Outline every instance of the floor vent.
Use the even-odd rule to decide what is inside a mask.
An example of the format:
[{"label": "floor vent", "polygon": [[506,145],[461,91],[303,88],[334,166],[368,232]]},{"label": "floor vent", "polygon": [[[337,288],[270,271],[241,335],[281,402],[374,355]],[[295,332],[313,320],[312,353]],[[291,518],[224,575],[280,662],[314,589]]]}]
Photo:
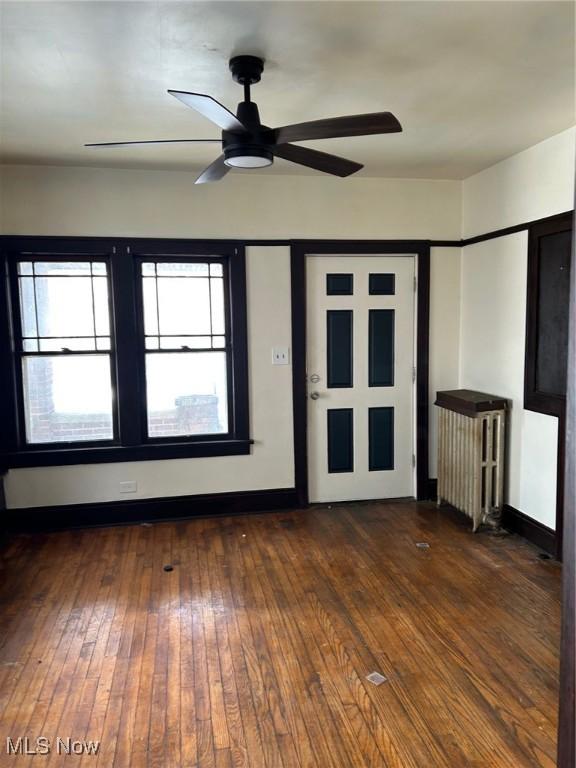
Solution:
[{"label": "floor vent", "polygon": [[381,683],[387,682],[387,678],[381,674],[375,671],[366,676],[366,679],[373,684],[377,686],[383,684]]}]

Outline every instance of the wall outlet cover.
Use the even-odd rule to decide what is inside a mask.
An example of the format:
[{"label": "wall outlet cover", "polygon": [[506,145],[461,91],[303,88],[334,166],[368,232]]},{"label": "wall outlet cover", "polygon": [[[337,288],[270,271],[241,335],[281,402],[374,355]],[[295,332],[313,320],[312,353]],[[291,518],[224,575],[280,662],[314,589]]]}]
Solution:
[{"label": "wall outlet cover", "polygon": [[136,481],[123,481],[119,483],[119,489],[120,493],[136,493],[138,489]]},{"label": "wall outlet cover", "polygon": [[289,347],[274,347],[272,350],[272,361],[273,365],[288,365],[290,362],[290,351]]}]

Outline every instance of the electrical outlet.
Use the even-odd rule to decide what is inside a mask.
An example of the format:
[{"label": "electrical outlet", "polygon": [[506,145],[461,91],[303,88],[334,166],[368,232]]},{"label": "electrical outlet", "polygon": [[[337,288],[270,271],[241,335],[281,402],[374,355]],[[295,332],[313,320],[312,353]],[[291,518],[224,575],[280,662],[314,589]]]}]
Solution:
[{"label": "electrical outlet", "polygon": [[289,347],[274,347],[272,350],[272,365],[288,365],[290,362],[290,352]]},{"label": "electrical outlet", "polygon": [[123,481],[119,483],[119,489],[120,493],[136,493],[138,489],[136,481]]}]

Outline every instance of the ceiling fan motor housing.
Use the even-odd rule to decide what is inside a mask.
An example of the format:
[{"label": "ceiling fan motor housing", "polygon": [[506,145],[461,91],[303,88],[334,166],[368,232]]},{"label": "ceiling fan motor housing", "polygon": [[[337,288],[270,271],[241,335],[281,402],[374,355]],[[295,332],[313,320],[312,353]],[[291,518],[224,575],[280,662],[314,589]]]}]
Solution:
[{"label": "ceiling fan motor housing", "polygon": [[[222,131],[223,152],[226,164],[235,167],[262,167],[273,163],[273,156],[271,146],[273,133],[270,129],[260,125],[254,130],[238,133]],[[248,159],[244,165],[238,159],[235,163],[235,158],[255,158],[252,165]],[[257,158],[261,160],[259,163]]]},{"label": "ceiling fan motor housing", "polygon": [[246,131],[239,132],[223,131],[222,135],[223,151],[226,164],[235,167],[264,167],[273,163],[273,155],[271,148],[274,142],[274,135],[271,129],[261,124],[258,108],[254,102],[243,101],[238,104],[237,116],[241,123],[246,127]]}]

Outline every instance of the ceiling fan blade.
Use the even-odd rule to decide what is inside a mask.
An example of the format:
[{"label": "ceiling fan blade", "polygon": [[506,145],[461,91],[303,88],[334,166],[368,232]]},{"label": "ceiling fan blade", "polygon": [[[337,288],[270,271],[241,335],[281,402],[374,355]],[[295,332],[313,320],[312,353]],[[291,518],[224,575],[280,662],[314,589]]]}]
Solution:
[{"label": "ceiling fan blade", "polygon": [[180,140],[146,140],[138,141],[116,142],[94,143],[89,143],[84,145],[85,147],[98,148],[120,147],[149,145],[160,144],[196,143],[221,143],[221,139],[182,139]]},{"label": "ceiling fan blade", "polygon": [[282,144],[286,142],[378,134],[401,132],[402,128],[399,122],[391,112],[382,112],[359,115],[347,116],[320,120],[286,126],[275,129],[275,139],[278,144]]},{"label": "ceiling fan blade", "polygon": [[207,167],[195,181],[195,184],[200,184],[218,181],[226,175],[231,170],[224,162],[224,155],[220,155],[213,163]]},{"label": "ceiling fan blade", "polygon": [[286,160],[318,170],[323,172],[342,177],[348,176],[362,169],[364,165],[337,156],[299,146],[295,146],[287,144],[274,145],[271,149],[274,155]]},{"label": "ceiling fan blade", "polygon": [[220,103],[208,95],[172,90],[168,90],[168,93],[178,99],[183,103],[200,113],[224,130],[231,131],[246,131],[245,126],[240,122],[236,116]]}]

